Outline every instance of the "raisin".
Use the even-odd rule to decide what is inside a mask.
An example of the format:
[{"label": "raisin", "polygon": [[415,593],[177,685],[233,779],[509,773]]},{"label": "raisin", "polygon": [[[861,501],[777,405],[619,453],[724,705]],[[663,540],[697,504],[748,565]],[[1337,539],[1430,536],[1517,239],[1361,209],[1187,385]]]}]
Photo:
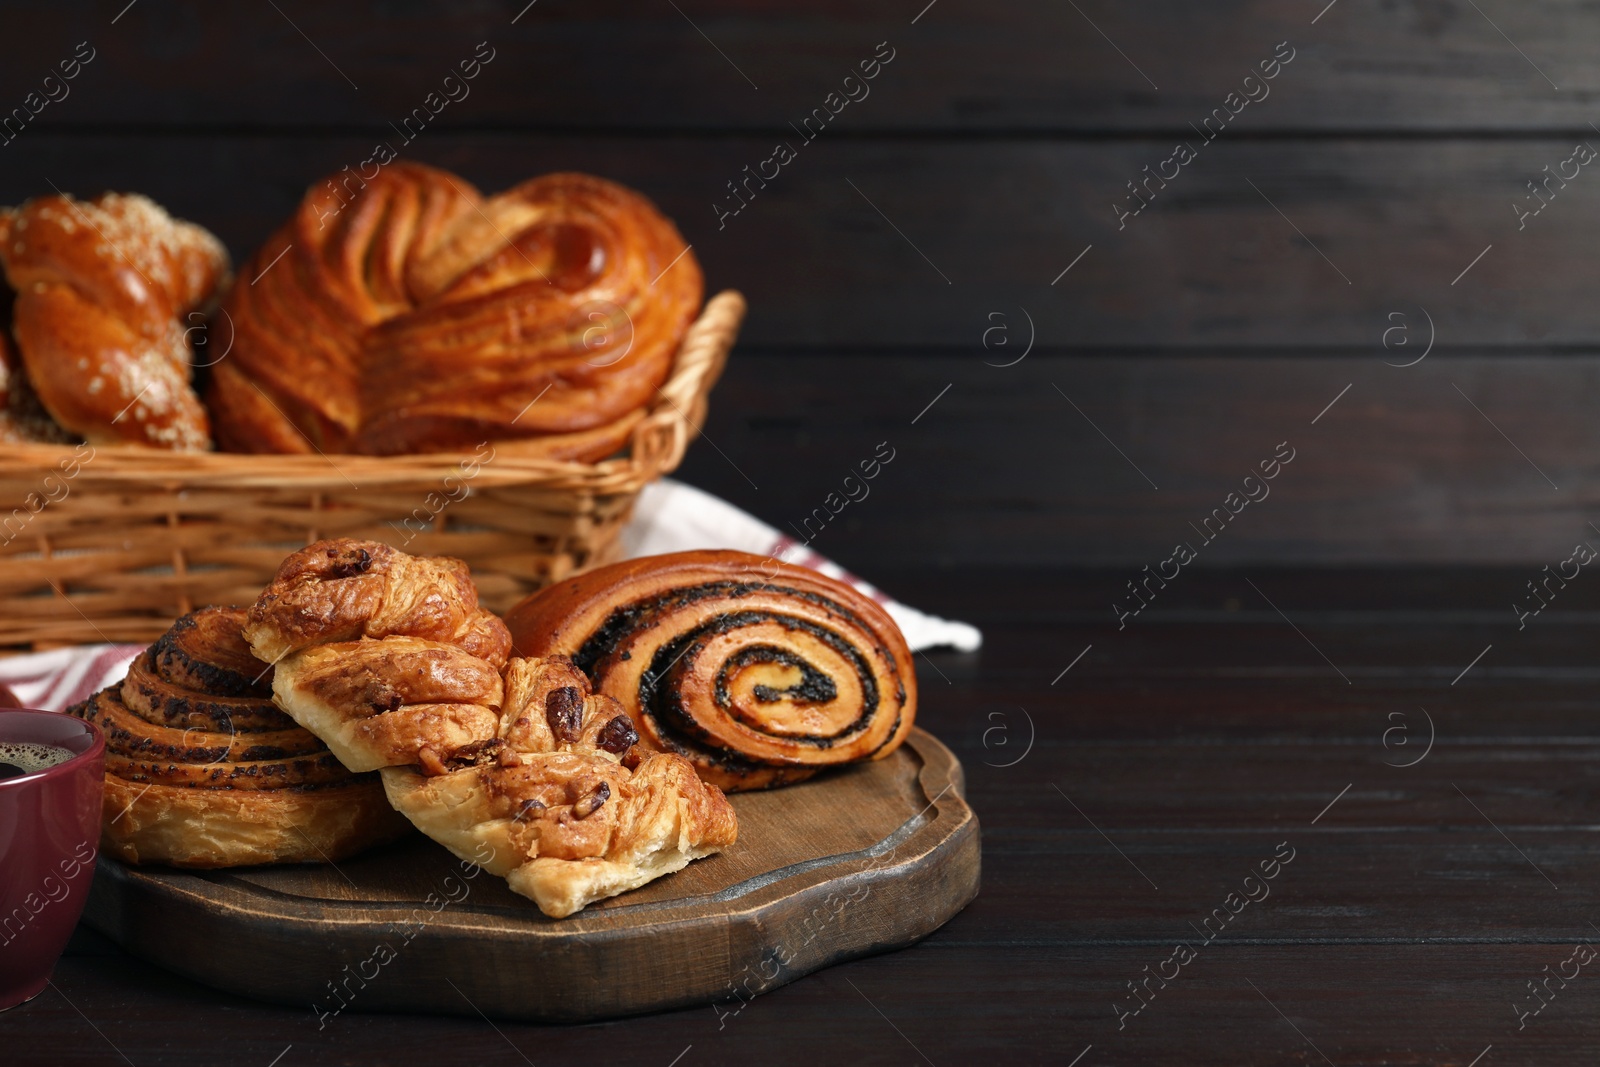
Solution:
[{"label": "raisin", "polygon": [[514,817],[515,822],[524,822],[531,817],[536,817],[546,811],[546,805],[541,801],[535,798],[524,800],[520,805],[517,813]]},{"label": "raisin", "polygon": [[581,797],[574,805],[573,814],[576,819],[584,819],[596,812],[609,798],[611,793],[608,782],[602,781],[590,792]]},{"label": "raisin", "polygon": [[597,747],[613,754],[621,754],[638,741],[638,736],[635,728],[627,715],[618,715],[605,724],[600,731],[596,741]]},{"label": "raisin", "polygon": [[355,558],[337,561],[330,570],[332,578],[341,579],[354,577],[365,573],[371,567],[372,557],[367,549],[358,549]]},{"label": "raisin", "polygon": [[546,699],[546,714],[549,725],[556,740],[561,743],[571,743],[577,741],[581,732],[583,701],[577,688],[568,686],[559,688],[551,692]]},{"label": "raisin", "polygon": [[503,747],[503,741],[497,737],[467,743],[459,747],[452,753],[447,762],[450,770],[458,770],[467,767],[495,761]]}]

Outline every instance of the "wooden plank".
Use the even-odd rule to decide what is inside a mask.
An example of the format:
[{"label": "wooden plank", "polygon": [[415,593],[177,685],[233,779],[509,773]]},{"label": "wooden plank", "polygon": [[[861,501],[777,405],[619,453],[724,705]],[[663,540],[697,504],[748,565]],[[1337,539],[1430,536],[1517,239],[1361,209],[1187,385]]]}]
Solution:
[{"label": "wooden plank", "polygon": [[[1197,569],[1162,592],[1162,602],[1152,607],[1149,616],[1189,622],[1226,622],[1245,610],[1241,590],[1247,590],[1246,575],[1271,590],[1278,601],[1304,611],[1356,621],[1424,622],[1428,626],[1504,621],[1507,591],[1525,590],[1525,582],[1533,576],[1525,567],[1414,567],[1378,564],[1364,567],[1298,568],[1253,564],[1246,567]],[[1128,576],[1119,569],[1064,568],[1042,575],[994,563],[935,569],[888,564],[873,569],[872,579],[904,599],[929,604],[941,613],[1012,628],[1100,621]],[[1600,584],[1572,583],[1540,619],[1592,625],[1600,608]],[[1582,640],[1581,631],[1562,626],[1553,635],[1563,640]],[[1581,663],[1587,654],[1581,645],[1572,646],[1573,659]]]},{"label": "wooden plank", "polygon": [[[1052,650],[1076,652],[1090,642],[1097,645],[1091,671],[1103,680],[1134,669],[1148,682],[1200,679],[1283,679],[1319,689],[1326,686],[1386,689],[1398,683],[1461,689],[1487,681],[1536,676],[1549,684],[1591,684],[1600,679],[1600,668],[1587,661],[1574,663],[1572,640],[1551,647],[1547,631],[1535,627],[1519,633],[1509,610],[1497,621],[1474,624],[1381,623],[1370,618],[1328,617],[1286,605],[1289,623],[1257,597],[1250,609],[1217,628],[1216,637],[1197,642],[1191,628],[1193,620],[1142,618],[1119,632],[1109,611],[1101,622],[1067,627],[1017,631],[1002,627],[1006,642],[988,652],[987,661],[1005,670],[1046,660]],[[1576,630],[1585,644],[1595,640],[1593,622]],[[1490,643],[1495,654],[1477,658]]]},{"label": "wooden plank", "polygon": [[[1585,663],[1593,625],[1552,624],[1515,649],[1549,665],[1509,679],[1470,680],[1452,688],[1449,676],[1428,680],[1426,639],[1449,646],[1468,629],[1440,615],[1387,625],[1355,618],[1311,630],[1319,646],[1337,658],[1355,642],[1392,649],[1413,667],[1352,687],[1304,676],[1241,677],[1232,667],[1264,653],[1256,625],[1217,610],[1211,621],[1156,624],[1161,640],[1096,635],[1095,651],[1055,686],[1049,680],[1085,643],[1083,628],[1056,624],[995,626],[974,672],[950,664],[922,674],[920,722],[949,738],[969,769],[969,796],[986,823],[984,895],[944,937],[974,945],[1144,941],[1198,921],[1282,840],[1297,850],[1295,864],[1273,891],[1273,902],[1229,934],[1258,941],[1484,939],[1562,940],[1583,929],[1589,915],[1572,888],[1592,881],[1596,724],[1591,710],[1595,676],[1565,681],[1560,663]],[[1063,589],[1071,579],[1033,576],[1042,589]],[[1054,644],[1063,650],[1046,672],[1044,650]]]},{"label": "wooden plank", "polygon": [[[986,886],[967,919],[941,940],[941,946],[984,946],[1006,941],[1038,947],[1139,943],[1167,948],[1177,940],[1265,944],[1454,943],[1558,943],[1582,938],[1592,914],[1580,894],[1597,872],[1591,858],[1593,833],[1540,834],[1502,823],[1512,840],[1538,864],[1537,871],[1484,822],[1465,830],[1452,826],[1430,836],[1379,829],[1328,836],[1291,828],[1240,835],[1182,829],[1142,833],[1119,822],[1117,812],[1074,797],[1116,845],[1114,849],[1063,802],[1059,807],[1074,830],[1004,833],[985,843]],[[1260,863],[1273,863],[1278,847],[1295,859],[1270,881],[1263,878]],[[1507,915],[1508,897],[1521,902],[1514,922]]]},{"label": "wooden plank", "polygon": [[[930,654],[950,683],[929,668],[921,674],[923,718],[958,750],[975,780],[985,781],[983,766],[1000,770],[1053,744],[1089,745],[1127,743],[1219,746],[1218,757],[1234,744],[1327,744],[1356,748],[1372,762],[1398,767],[1422,758],[1431,735],[1437,749],[1466,750],[1535,738],[1579,750],[1594,743],[1593,678],[1549,680],[1556,671],[1495,672],[1479,664],[1467,680],[1452,688],[1446,676],[1394,681],[1387,685],[1344,686],[1336,677],[1327,683],[1304,676],[1240,677],[1240,672],[1218,672],[1222,677],[1165,676],[1129,681],[1127,667],[1114,668],[1118,680],[1108,681],[1090,666],[1099,644],[1057,685],[1050,684],[1086,645],[1062,641],[1054,657],[976,677],[950,661],[954,656]],[[1012,637],[1003,631],[985,631],[992,644]]]},{"label": "wooden plank", "polygon": [[[1095,597],[1108,620],[1113,596],[1185,541],[1196,549],[1198,568],[1318,561],[1527,564],[1529,571],[1497,591],[1491,606],[1514,623],[1511,605],[1545,564],[1556,566],[1586,536],[1597,543],[1588,473],[1600,443],[1589,400],[1600,386],[1600,363],[1592,357],[1431,357],[1410,369],[1385,366],[1379,356],[1275,358],[1108,356],[1065,358],[1034,354],[1012,368],[987,367],[977,355],[947,358],[822,355],[804,358],[735,358],[713,397],[705,441],[692,445],[680,476],[757,514],[775,527],[869,577],[881,566],[974,563],[1009,566],[1116,565],[1118,573]],[[1283,441],[1296,451],[1259,503],[1249,504],[1207,542],[1199,527]],[[859,501],[825,503],[882,441],[896,452]]]},{"label": "wooden plank", "polygon": [[196,2],[133,7],[112,2],[6,7],[17,55],[30,57],[0,73],[0,100],[19,103],[83,39],[100,53],[60,103],[47,105],[37,121],[41,129],[85,128],[110,123],[211,128],[361,125],[377,131],[409,113],[486,40],[496,57],[439,115],[437,125],[641,130],[782,129],[816,107],[887,40],[896,59],[838,119],[841,130],[1070,131],[1180,129],[1207,116],[1286,40],[1295,57],[1237,122],[1247,132],[1318,129],[1526,131],[1586,129],[1594,87],[1585,25],[1593,14],[1578,0],[1477,9],[1464,2],[1344,0],[1329,11],[1321,3],[1266,4],[1237,0],[1198,5],[1172,0],[1119,5],[1100,0],[1072,6],[1034,0],[1001,6],[873,2],[783,10],[743,0],[641,8],[623,2],[461,3],[437,11],[368,3],[335,6],[288,2],[218,15]]},{"label": "wooden plank", "polygon": [[[1036,736],[1032,752],[1012,766],[974,770],[974,799],[1005,828],[989,843],[996,848],[1060,848],[1081,836],[1105,846],[1087,818],[1115,826],[1117,843],[1130,857],[1181,864],[1203,838],[1209,851],[1230,850],[1290,834],[1296,841],[1351,840],[1347,850],[1374,852],[1402,839],[1417,848],[1412,836],[1452,835],[1433,850],[1441,870],[1417,878],[1460,878],[1464,857],[1495,856],[1507,872],[1540,884],[1540,876],[1489,824],[1500,825],[1558,883],[1579,881],[1563,872],[1587,867],[1597,813],[1593,798],[1596,737],[1547,742],[1520,738],[1463,739],[1446,698],[1438,700],[1435,744],[1427,750],[1427,727],[1415,705],[1408,709],[1414,746],[1385,748],[1384,726],[1362,721],[1368,732],[1358,739],[1333,736],[1309,723],[1299,736],[1260,741],[1206,734],[1128,741],[1079,738],[1076,727],[1087,715],[1069,709],[1084,698],[1075,695],[1033,707]],[[1020,714],[1012,714],[1009,725],[1018,734],[1014,759],[1021,756],[1026,727]],[[1258,720],[1264,700],[1240,687],[1235,696],[1255,697]],[[999,748],[983,754],[1002,763]]]},{"label": "wooden plank", "polygon": [[[1227,352],[1305,346],[1406,361],[1422,351],[1431,317],[1440,354],[1493,347],[1555,352],[1600,344],[1600,312],[1575,257],[1600,239],[1600,180],[1580,174],[1519,232],[1513,203],[1537,205],[1524,183],[1571,156],[1571,140],[1225,141],[1200,147],[1198,157],[1121,230],[1113,206],[1133,207],[1126,183],[1173,154],[1172,139],[1101,142],[815,140],[740,210],[725,184],[773,153],[771,138],[679,138],[648,145],[627,137],[424,135],[401,156],[451,167],[489,191],[554,169],[586,169],[640,187],[674,217],[705,267],[709,288],[741,287],[751,299],[744,348],[850,347],[959,352],[997,364],[1016,358],[1031,336],[1039,351],[1143,351],[1154,346]],[[309,183],[371,155],[371,138],[344,134],[326,137],[58,137],[41,130],[8,146],[0,203],[60,188],[89,195],[108,187],[144,192],[222,235],[238,258],[249,253],[288,215]]]},{"label": "wooden plank", "polygon": [[[1119,1030],[1114,1003],[1129,1008],[1129,986],[1172,954],[1170,943],[1064,948],[1019,945],[947,946],[937,937],[912,950],[848,964],[752,1000],[592,1026],[559,1028],[464,1018],[345,1013],[321,1030],[309,1010],[248,1002],[125,959],[70,958],[57,970],[56,987],[6,1021],[60,1064],[104,1063],[113,1053],[106,1036],[135,1063],[155,1061],[186,1067],[212,1064],[219,1046],[243,1062],[268,1063],[290,1046],[298,1064],[437,1062],[438,1057],[495,1064],[592,1062],[598,1039],[611,1059],[650,1063],[682,1054],[709,1062],[748,1057],[775,1064],[920,1062],[918,1048],[938,1063],[968,1063],[1003,1054],[1021,1063],[1066,1063],[1092,1045],[1077,1067],[1133,1062],[1220,1065],[1322,1062],[1307,1039],[1336,1063],[1469,1063],[1492,1044],[1498,1056],[1564,1067],[1590,1064],[1600,1028],[1583,980],[1571,983],[1519,1032],[1513,1006],[1533,1003],[1525,983],[1557,969],[1579,940],[1594,938],[1585,927],[1552,944],[1227,945],[1219,940],[1201,954],[1140,1013]],[[106,1033],[88,1028],[67,997]]]}]

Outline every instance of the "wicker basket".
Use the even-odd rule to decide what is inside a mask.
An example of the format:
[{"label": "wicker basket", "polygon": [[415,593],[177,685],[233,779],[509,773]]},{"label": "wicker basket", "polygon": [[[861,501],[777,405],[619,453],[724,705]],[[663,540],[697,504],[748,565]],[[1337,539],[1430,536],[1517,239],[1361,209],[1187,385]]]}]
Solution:
[{"label": "wicker basket", "polygon": [[613,561],[636,495],[646,484],[675,468],[706,417],[707,395],[721,372],[744,314],[744,298],[731,290],[713,297],[685,336],[670,376],[621,457],[586,465],[517,456],[514,443],[497,443],[493,459],[471,468],[460,455],[366,456],[187,454],[128,447],[23,445],[0,447],[0,644],[8,646],[151,640],[179,615],[205,604],[252,602],[288,553],[324,536],[353,536],[383,541],[416,553],[451,555],[469,562],[487,607],[502,612],[529,592],[583,568]]}]

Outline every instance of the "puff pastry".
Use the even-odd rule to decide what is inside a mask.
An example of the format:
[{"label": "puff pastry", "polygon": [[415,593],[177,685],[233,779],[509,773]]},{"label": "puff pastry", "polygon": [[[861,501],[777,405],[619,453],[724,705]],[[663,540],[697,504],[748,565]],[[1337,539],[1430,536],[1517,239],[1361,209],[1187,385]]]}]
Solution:
[{"label": "puff pastry", "polygon": [[644,744],[689,758],[703,778],[729,792],[777,786],[809,776],[824,767],[886,756],[900,745],[912,727],[916,708],[916,680],[910,651],[896,624],[878,604],[855,589],[816,571],[737,551],[693,551],[630,560],[575,576],[528,597],[505,616],[518,656],[570,656],[599,692],[619,701],[635,721]]},{"label": "puff pastry", "polygon": [[343,539],[323,541],[286,557],[274,579],[249,610],[243,635],[256,657],[274,664],[288,654],[313,645],[364,638],[414,637],[448,645],[502,667],[510,649],[509,635],[501,619],[479,606],[477,592],[466,563],[447,557],[413,557],[380,542]]},{"label": "puff pastry", "polygon": [[587,679],[569,660],[557,657],[505,658],[510,639],[501,621],[478,608],[475,589],[457,560],[411,557],[376,543],[344,540],[317,543],[290,557],[250,612],[245,634],[258,656],[277,657],[273,694],[279,707],[320,737],[349,769],[379,768],[390,802],[417,827],[460,857],[493,871],[552,917],[565,917],[594,901],[630,890],[732,844],[738,835],[736,818],[724,795],[677,755],[640,751],[633,721],[613,699],[592,693]]},{"label": "puff pastry", "polygon": [[270,667],[253,658],[239,633],[245,614],[237,609],[207,608],[184,617],[132,663],[125,679],[67,710],[98,725],[107,739],[102,848],[128,863],[210,868],[272,863],[334,861],[406,832],[406,823],[390,807],[376,775],[352,775],[315,736],[278,711],[270,701]]}]

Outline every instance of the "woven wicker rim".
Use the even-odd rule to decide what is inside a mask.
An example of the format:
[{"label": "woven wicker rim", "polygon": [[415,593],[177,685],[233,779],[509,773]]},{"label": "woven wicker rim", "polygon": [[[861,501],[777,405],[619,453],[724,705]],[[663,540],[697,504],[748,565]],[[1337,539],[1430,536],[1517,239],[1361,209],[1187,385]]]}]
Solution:
[{"label": "woven wicker rim", "polygon": [[[542,488],[582,490],[599,495],[635,492],[677,464],[707,415],[707,393],[721,371],[745,313],[746,303],[740,293],[728,289],[711,298],[683,338],[669,377],[645,415],[632,432],[626,454],[596,463],[576,463],[518,455],[516,442],[495,442],[495,459],[480,468],[474,479],[485,486],[539,483]],[[98,445],[91,460],[83,461],[77,480],[112,486],[217,486],[335,491],[442,479],[458,469],[464,456],[458,452],[393,456],[179,453],[128,445]],[[50,471],[75,454],[75,446],[20,444],[0,447],[0,478],[35,471]]]}]

